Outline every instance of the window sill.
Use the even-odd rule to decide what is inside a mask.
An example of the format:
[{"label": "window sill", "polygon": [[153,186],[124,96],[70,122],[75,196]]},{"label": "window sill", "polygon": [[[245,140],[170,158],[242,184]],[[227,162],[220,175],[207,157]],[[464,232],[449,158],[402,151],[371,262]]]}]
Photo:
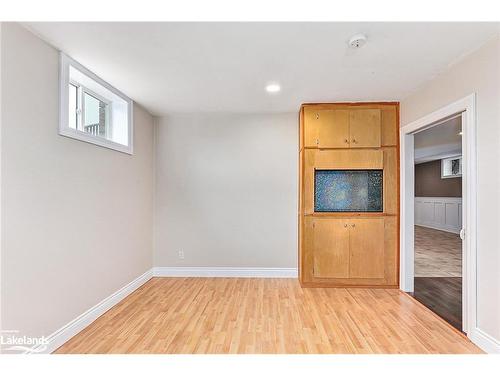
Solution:
[{"label": "window sill", "polygon": [[59,129],[59,134],[63,136],[85,142],[99,146],[117,151],[131,155],[133,155],[133,146],[131,145],[127,146],[102,138],[91,135],[74,129],[68,128]]}]

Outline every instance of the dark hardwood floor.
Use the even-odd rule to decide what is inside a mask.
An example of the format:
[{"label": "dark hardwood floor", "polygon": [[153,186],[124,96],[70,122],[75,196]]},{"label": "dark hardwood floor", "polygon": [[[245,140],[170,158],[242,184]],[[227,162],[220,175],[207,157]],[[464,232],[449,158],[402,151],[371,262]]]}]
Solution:
[{"label": "dark hardwood floor", "polygon": [[462,277],[415,277],[414,282],[414,290],[413,297],[436,313],[456,328],[462,331]]}]

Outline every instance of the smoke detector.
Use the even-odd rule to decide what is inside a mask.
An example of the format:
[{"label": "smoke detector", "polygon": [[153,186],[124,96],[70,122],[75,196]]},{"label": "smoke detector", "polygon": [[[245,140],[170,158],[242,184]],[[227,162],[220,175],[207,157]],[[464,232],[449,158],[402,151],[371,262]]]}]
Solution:
[{"label": "smoke detector", "polygon": [[350,47],[354,49],[358,49],[365,45],[367,40],[366,36],[362,34],[357,34],[350,38],[348,43]]}]

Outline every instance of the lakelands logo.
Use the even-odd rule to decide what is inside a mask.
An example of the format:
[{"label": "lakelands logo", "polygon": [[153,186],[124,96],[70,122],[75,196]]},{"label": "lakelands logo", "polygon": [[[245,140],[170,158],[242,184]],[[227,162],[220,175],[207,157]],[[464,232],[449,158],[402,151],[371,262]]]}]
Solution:
[{"label": "lakelands logo", "polygon": [[22,353],[27,354],[44,352],[46,349],[48,344],[48,340],[44,336],[40,337],[32,337],[24,335],[19,335],[19,331],[15,330],[2,330],[0,333],[0,342],[1,352],[6,354],[9,353]]}]

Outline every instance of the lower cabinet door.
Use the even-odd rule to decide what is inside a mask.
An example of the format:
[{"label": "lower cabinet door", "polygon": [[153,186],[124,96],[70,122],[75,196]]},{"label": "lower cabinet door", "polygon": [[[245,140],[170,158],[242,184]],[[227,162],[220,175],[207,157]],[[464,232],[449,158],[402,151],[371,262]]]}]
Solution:
[{"label": "lower cabinet door", "polygon": [[343,219],[319,218],[314,220],[313,229],[313,274],[315,278],[349,278],[349,226],[347,220]]},{"label": "lower cabinet door", "polygon": [[384,278],[384,218],[370,218],[368,219],[349,219],[350,247],[349,274],[351,278]]}]

